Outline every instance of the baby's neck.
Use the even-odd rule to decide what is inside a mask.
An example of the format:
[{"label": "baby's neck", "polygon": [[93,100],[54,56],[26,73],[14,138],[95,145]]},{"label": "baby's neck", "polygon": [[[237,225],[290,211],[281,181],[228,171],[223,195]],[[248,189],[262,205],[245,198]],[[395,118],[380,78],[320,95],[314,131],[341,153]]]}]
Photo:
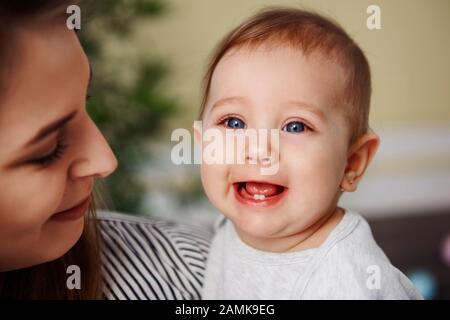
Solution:
[{"label": "baby's neck", "polygon": [[256,239],[251,239],[246,237],[238,232],[239,236],[243,242],[252,247],[259,250],[271,252],[282,253],[300,251],[319,247],[327,238],[330,233],[338,224],[344,216],[344,209],[337,207],[333,210],[324,216],[309,227],[299,233],[283,238],[279,238],[275,239],[271,238],[264,239],[260,238]]}]

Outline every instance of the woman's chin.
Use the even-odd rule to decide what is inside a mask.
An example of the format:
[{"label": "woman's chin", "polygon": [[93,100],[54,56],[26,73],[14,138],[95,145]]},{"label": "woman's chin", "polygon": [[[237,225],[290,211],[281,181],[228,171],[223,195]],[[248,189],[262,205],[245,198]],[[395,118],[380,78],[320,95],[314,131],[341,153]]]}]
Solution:
[{"label": "woman's chin", "polygon": [[56,223],[50,223],[43,238],[42,244],[42,248],[48,248],[43,254],[46,261],[42,261],[42,263],[52,261],[57,259],[63,256],[72,249],[81,237],[84,229],[84,225],[85,221],[82,217],[81,219],[67,223],[62,224]]},{"label": "woman's chin", "polygon": [[21,251],[21,255],[20,259],[11,258],[9,263],[4,265],[0,265],[0,271],[12,271],[32,267],[56,260],[60,258],[73,248],[80,238],[83,232],[84,226],[84,219],[81,219],[69,228],[65,229],[60,226],[57,231],[53,226],[43,225],[40,239],[36,241],[26,249]]}]

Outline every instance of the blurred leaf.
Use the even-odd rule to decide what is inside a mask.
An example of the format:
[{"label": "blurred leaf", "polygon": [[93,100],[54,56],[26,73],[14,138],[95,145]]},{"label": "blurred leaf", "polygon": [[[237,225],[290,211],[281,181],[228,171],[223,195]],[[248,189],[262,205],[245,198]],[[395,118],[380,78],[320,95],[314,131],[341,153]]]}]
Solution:
[{"label": "blurred leaf", "polygon": [[[106,137],[118,159],[119,165],[117,171],[106,180],[106,188],[110,194],[106,197],[112,200],[113,210],[129,213],[139,213],[141,208],[145,189],[140,180],[138,166],[151,158],[145,144],[160,131],[165,120],[172,115],[178,108],[177,102],[168,98],[161,92],[160,84],[167,77],[169,68],[163,63],[155,59],[147,58],[139,61],[131,67],[127,65],[111,65],[107,55],[103,50],[106,40],[105,35],[122,38],[131,34],[133,25],[140,19],[151,19],[162,14],[165,10],[165,5],[163,1],[151,0],[101,0],[103,1],[88,1],[86,8],[88,12],[87,24],[79,34],[80,40],[90,60],[93,71],[93,78],[90,91],[91,98],[88,102],[88,111],[94,121]],[[120,82],[121,76],[126,71],[130,71],[137,76],[131,86],[125,86]]]}]

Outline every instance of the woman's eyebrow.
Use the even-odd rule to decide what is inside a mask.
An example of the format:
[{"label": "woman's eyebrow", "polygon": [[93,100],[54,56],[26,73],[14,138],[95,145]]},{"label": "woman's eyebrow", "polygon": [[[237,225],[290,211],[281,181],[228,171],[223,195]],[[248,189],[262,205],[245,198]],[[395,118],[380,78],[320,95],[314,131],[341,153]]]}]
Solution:
[{"label": "woman's eyebrow", "polygon": [[40,129],[36,135],[27,143],[26,143],[25,147],[29,147],[30,145],[34,144],[43,139],[52,133],[58,130],[74,118],[78,111],[74,111],[69,114],[59,119],[54,121],[46,126]]}]

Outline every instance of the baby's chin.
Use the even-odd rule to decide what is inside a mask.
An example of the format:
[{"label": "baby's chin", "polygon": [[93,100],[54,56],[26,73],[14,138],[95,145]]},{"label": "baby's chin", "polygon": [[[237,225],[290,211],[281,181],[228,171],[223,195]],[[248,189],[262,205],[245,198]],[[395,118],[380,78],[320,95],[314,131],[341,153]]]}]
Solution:
[{"label": "baby's chin", "polygon": [[287,227],[287,224],[285,224],[280,221],[273,221],[273,219],[268,219],[265,217],[235,217],[228,217],[233,224],[238,234],[243,238],[253,239],[256,240],[263,241],[267,240],[276,241],[277,238],[283,238],[284,236],[283,231],[285,231]]}]

